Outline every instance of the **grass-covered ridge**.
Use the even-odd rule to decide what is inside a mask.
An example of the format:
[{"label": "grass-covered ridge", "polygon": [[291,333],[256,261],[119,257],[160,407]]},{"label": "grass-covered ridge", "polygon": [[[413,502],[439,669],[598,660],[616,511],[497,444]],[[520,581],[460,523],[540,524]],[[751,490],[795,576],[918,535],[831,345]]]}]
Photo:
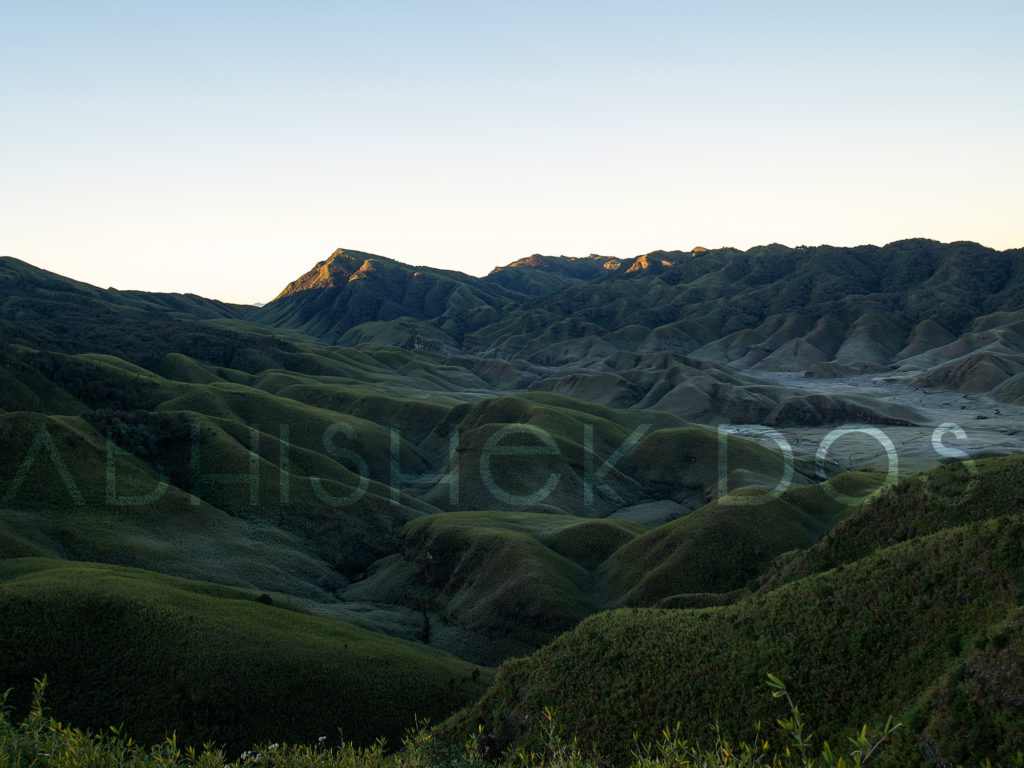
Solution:
[{"label": "grass-covered ridge", "polygon": [[853,562],[876,550],[947,528],[970,523],[1024,510],[1024,457],[1014,455],[983,460],[950,463],[924,474],[912,477],[879,494],[850,514],[812,547],[776,563],[761,585],[765,589]]},{"label": "grass-covered ridge", "polygon": [[46,696],[56,715],[93,729],[123,723],[135,738],[151,743],[174,731],[184,743],[214,742],[237,750],[262,741],[311,741],[341,729],[347,738],[364,745],[382,737],[395,743],[417,718],[440,719],[476,698],[491,675],[488,671],[424,646],[372,633],[337,620],[307,615],[288,607],[286,598],[259,599],[259,594],[125,568],[34,559],[19,559],[0,562],[0,686],[14,688],[23,706],[34,679],[48,674],[52,683]]},{"label": "grass-covered ridge", "polygon": [[604,606],[604,595],[596,568],[605,558],[642,531],[639,525],[616,520],[592,519],[552,513],[483,511],[443,513],[419,518],[407,524],[402,531],[402,556],[385,562],[370,578],[350,589],[347,595],[410,596],[440,610],[445,619],[521,645],[520,649],[535,648]]},{"label": "grass-covered ridge", "polygon": [[746,588],[778,555],[810,546],[857,505],[845,503],[829,493],[842,494],[851,499],[865,498],[879,487],[884,478],[871,473],[854,472],[841,474],[825,484],[795,487],[777,495],[753,487],[722,497],[677,520],[660,526],[636,538],[615,551],[602,568],[608,587],[609,602],[613,605],[638,605],[653,606],[664,600],[683,599],[688,595],[731,593]]},{"label": "grass-covered ridge", "polygon": [[[687,737],[698,737],[697,724],[717,719],[730,737],[749,736],[749,724],[772,713],[747,693],[768,670],[779,670],[808,709],[822,714],[821,726],[830,733],[891,714],[906,716],[910,724],[889,765],[918,764],[920,743],[934,743],[939,753],[961,762],[981,748],[1004,759],[1024,747],[1018,703],[1011,692],[1024,686],[1024,666],[1021,662],[1021,601],[1024,594],[1024,519],[1017,513],[997,519],[945,530],[878,551],[851,564],[724,607],[695,610],[626,609],[598,614],[529,658],[506,663],[486,697],[457,718],[450,727],[472,729],[477,723],[502,744],[533,744],[538,737],[538,713],[549,704],[557,707],[569,731],[606,754],[625,761],[634,730],[650,740],[666,725],[682,721]],[[964,715],[963,707],[971,700],[988,702]]]}]

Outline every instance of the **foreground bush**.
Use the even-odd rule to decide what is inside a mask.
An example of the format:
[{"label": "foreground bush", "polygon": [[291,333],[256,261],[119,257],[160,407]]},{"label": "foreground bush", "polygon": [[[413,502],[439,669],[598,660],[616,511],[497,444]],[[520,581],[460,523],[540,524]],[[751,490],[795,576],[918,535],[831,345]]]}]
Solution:
[{"label": "foreground bush", "polygon": [[[156,746],[139,745],[115,726],[100,735],[65,725],[46,715],[43,706],[45,680],[37,682],[29,714],[18,724],[13,720],[5,696],[0,701],[0,765],[14,768],[290,768],[603,768],[603,761],[583,749],[575,739],[566,739],[552,710],[546,709],[542,714],[545,743],[542,751],[508,754],[493,762],[484,758],[480,737],[471,738],[459,749],[437,742],[429,731],[422,728],[408,733],[399,752],[387,753],[383,740],[368,748],[345,743],[330,747],[325,736],[313,745],[265,745],[231,760],[218,747],[181,748],[173,736]],[[780,679],[768,676],[773,697],[786,700],[790,715],[777,721],[772,738],[756,728],[757,736],[753,741],[732,744],[713,726],[709,745],[699,746],[680,737],[678,729],[666,729],[658,743],[636,747],[630,768],[856,768],[871,765],[900,726],[891,720],[875,731],[865,726],[842,750],[815,739]],[[1024,756],[1018,755],[1012,766],[1024,766]],[[995,768],[989,761],[977,765]]]}]

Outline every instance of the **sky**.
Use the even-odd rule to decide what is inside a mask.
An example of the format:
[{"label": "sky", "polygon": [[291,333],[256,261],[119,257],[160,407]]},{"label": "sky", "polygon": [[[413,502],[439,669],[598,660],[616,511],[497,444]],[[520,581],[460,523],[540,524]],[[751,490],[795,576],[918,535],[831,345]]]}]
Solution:
[{"label": "sky", "polygon": [[103,287],[189,292],[235,302],[264,302],[339,246],[476,274],[532,253],[630,256],[658,249],[726,246],[884,243],[907,237],[978,241],[996,248],[1024,247],[1024,3],[1018,2],[672,2],[403,2],[65,2],[0,0],[0,253]]}]

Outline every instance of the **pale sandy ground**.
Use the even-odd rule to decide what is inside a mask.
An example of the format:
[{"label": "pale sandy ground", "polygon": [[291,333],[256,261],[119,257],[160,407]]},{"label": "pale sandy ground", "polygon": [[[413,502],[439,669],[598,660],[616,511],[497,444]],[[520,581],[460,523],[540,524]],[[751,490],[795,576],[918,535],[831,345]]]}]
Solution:
[{"label": "pale sandy ground", "polygon": [[[963,440],[954,431],[946,431],[939,437],[948,455],[958,450],[973,456],[995,455],[1024,452],[1024,408],[1000,403],[985,395],[967,395],[945,391],[924,391],[904,381],[885,380],[879,374],[833,379],[808,378],[798,373],[758,373],[754,378],[793,389],[809,392],[867,396],[882,402],[910,406],[924,416],[921,426],[906,427],[876,426],[891,440],[896,453],[899,474],[907,474],[932,468],[944,460],[933,443],[939,425],[955,425],[963,430]],[[861,434],[850,434],[833,442],[827,456],[843,468],[871,468],[884,471],[889,467],[889,455],[877,439]],[[790,443],[796,456],[813,460],[823,441],[836,426],[806,428],[786,427],[779,430]],[[770,445],[772,441],[762,436],[758,425],[744,425],[744,433]],[[859,427],[870,426],[852,424],[842,426]]]}]

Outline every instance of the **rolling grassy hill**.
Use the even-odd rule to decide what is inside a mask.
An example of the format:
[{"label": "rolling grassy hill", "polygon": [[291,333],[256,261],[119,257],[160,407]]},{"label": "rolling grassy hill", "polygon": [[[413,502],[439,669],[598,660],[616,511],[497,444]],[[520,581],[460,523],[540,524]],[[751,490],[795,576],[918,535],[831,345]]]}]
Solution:
[{"label": "rolling grassy hill", "polygon": [[[10,345],[2,371],[19,386],[0,392],[0,556],[40,556],[109,563],[294,596],[313,610],[408,639],[418,638],[425,609],[433,626],[432,644],[489,663],[529,651],[608,603],[604,583],[596,569],[631,525],[600,518],[643,502],[670,503],[681,512],[701,506],[718,492],[718,434],[662,411],[612,408],[544,391],[496,392],[467,369],[398,348],[336,349],[290,337],[278,366],[251,373],[180,353],[168,353],[150,367],[106,352],[57,352]],[[422,600],[395,591],[394,570],[415,547],[403,526],[428,514],[482,509],[493,515],[543,512],[576,522],[575,530],[507,545],[492,525],[464,534],[460,548],[471,554],[462,572],[483,580],[459,590],[437,580],[395,582],[426,589]],[[728,441],[731,488],[752,483],[776,484],[782,462],[771,450],[732,436]],[[534,593],[531,621],[517,623],[517,602],[523,583]],[[497,553],[515,563],[484,578],[481,552]],[[265,342],[264,333],[234,326],[255,349]],[[501,583],[522,564],[521,582]],[[530,455],[511,455],[524,446],[536,449]],[[457,484],[444,475],[458,466]]]},{"label": "rolling grassy hill", "polygon": [[532,650],[604,606],[604,590],[596,569],[601,562],[643,530],[638,525],[616,520],[596,520],[554,513],[484,511],[443,513],[408,522],[402,532],[401,554],[381,561],[368,578],[351,586],[345,593],[346,598],[397,602],[436,610],[445,622],[483,633],[490,639],[492,661]]},{"label": "rolling grassy hill", "polygon": [[[747,595],[728,594],[727,606],[671,610],[626,609],[598,614],[527,659],[506,663],[490,693],[447,726],[456,729],[478,722],[501,745],[528,744],[537,734],[539,707],[555,707],[569,731],[607,755],[625,758],[635,729],[651,741],[663,726],[681,722],[690,738],[699,738],[707,722],[719,721],[731,736],[744,735],[754,720],[772,717],[770,700],[749,696],[768,671],[783,676],[824,733],[835,733],[852,724],[897,715],[908,727],[888,765],[923,765],[922,746],[955,762],[984,753],[1008,758],[1021,748],[1019,694],[1024,681],[1022,602],[1024,598],[1024,503],[1019,497],[1021,456],[948,465],[874,494],[810,548],[788,552],[774,561],[776,571]],[[688,538],[676,531],[700,523],[710,507],[633,540],[613,555],[635,565],[637,573],[657,577],[658,567],[644,567],[642,556],[625,557],[635,546],[655,551],[663,536],[678,536],[676,577],[684,578],[701,537]],[[821,515],[840,515],[836,505],[822,504],[819,488],[796,488],[781,499],[788,506],[792,494]],[[876,477],[853,475],[834,480],[847,495],[876,486]],[[750,529],[776,533],[785,527],[760,525],[755,518]],[[727,518],[717,522],[726,530],[735,523]]]},{"label": "rolling grassy hill", "polygon": [[805,711],[815,713],[817,727],[827,734],[894,714],[908,723],[896,749],[887,753],[886,765],[923,765],[920,746],[926,744],[948,759],[962,761],[980,753],[1008,759],[1022,748],[1018,694],[1024,681],[1021,659],[1021,601],[1024,596],[1024,525],[1019,512],[993,520],[947,529],[877,551],[848,565],[722,607],[698,609],[626,609],[597,614],[530,657],[505,664],[489,693],[446,726],[456,731],[479,724],[502,747],[537,743],[542,707],[554,707],[567,730],[615,761],[627,759],[635,734],[653,742],[663,727],[681,722],[684,737],[706,738],[706,723],[717,721],[730,736],[750,736],[752,723],[782,714],[769,701],[753,695],[769,670],[787,680]]},{"label": "rolling grassy hill", "polygon": [[828,494],[827,488],[850,498],[863,498],[877,489],[885,479],[869,473],[849,473],[835,477],[827,484],[789,489],[776,497],[761,489],[745,489],[734,495],[722,497],[677,520],[658,527],[634,539],[615,551],[603,567],[611,605],[656,605],[662,601],[681,602],[691,595],[724,595],[745,589],[781,554],[805,549],[815,543],[840,520],[852,511],[852,507]]},{"label": "rolling grassy hill", "polygon": [[955,526],[961,526],[1024,510],[1024,463],[1018,455],[975,461],[950,463],[925,474],[910,478],[873,498],[844,519],[812,546],[791,557],[778,560],[763,581],[762,589],[770,589],[791,581],[836,568],[857,560],[876,550]]},{"label": "rolling grassy hill", "polygon": [[[492,662],[533,650],[593,613],[621,605],[708,605],[734,602],[776,566],[776,557],[807,549],[857,506],[847,499],[868,498],[881,487],[885,478],[869,473],[847,473],[833,478],[828,484],[793,487],[776,499],[755,488],[742,489],[737,495],[720,498],[672,522],[651,527],[617,518],[592,519],[557,513],[484,511],[435,514],[414,519],[402,528],[400,553],[383,558],[370,569],[367,577],[344,590],[344,599],[399,604],[430,611],[441,625],[455,625],[487,636],[490,651],[470,655],[474,660]],[[846,496],[840,501],[828,492]]]},{"label": "rolling grassy hill", "polygon": [[[439,510],[541,508],[597,517],[651,498],[673,498],[694,507],[716,491],[716,476],[706,463],[717,449],[716,436],[663,411],[613,409],[551,393],[531,392],[497,395],[465,368],[444,365],[416,353],[394,349],[346,350],[274,339],[286,349],[277,366],[253,373],[176,352],[161,357],[153,367],[101,351],[65,353],[9,344],[0,370],[12,385],[0,392],[0,427],[3,431],[0,494],[8,540],[23,542],[9,551],[106,560],[265,589],[279,589],[301,577],[304,594],[334,590],[343,582],[323,574],[326,568],[352,580],[375,560],[397,549],[399,528],[412,518]],[[302,576],[290,565],[279,565],[282,578],[267,579],[268,569],[250,562],[231,578],[226,555],[187,564],[157,550],[172,521],[201,520],[208,530],[223,530],[222,554],[242,540],[290,540],[315,560]],[[730,465],[742,480],[774,483],[779,461],[768,450],[733,439]],[[457,496],[441,475],[455,459],[460,478]],[[542,452],[526,457],[506,455],[524,439]],[[254,349],[267,341],[262,332],[237,330]],[[643,469],[627,454],[604,466],[623,446],[643,457]],[[552,476],[559,479],[548,495],[529,500]],[[133,534],[118,544],[115,532],[118,517]],[[601,481],[588,484],[588,462]],[[100,527],[111,541],[96,541]],[[208,543],[218,552],[217,535]]]},{"label": "rolling grassy hill", "polygon": [[126,568],[35,559],[16,559],[0,562],[0,614],[5,622],[0,637],[0,678],[24,700],[33,678],[49,674],[48,703],[57,715],[91,728],[123,723],[134,737],[153,742],[174,731],[185,743],[215,742],[236,750],[258,741],[335,739],[339,727],[347,738],[365,745],[382,736],[396,742],[417,717],[438,719],[474,699],[490,673],[424,646],[385,637],[343,623],[257,600],[258,594]]}]

